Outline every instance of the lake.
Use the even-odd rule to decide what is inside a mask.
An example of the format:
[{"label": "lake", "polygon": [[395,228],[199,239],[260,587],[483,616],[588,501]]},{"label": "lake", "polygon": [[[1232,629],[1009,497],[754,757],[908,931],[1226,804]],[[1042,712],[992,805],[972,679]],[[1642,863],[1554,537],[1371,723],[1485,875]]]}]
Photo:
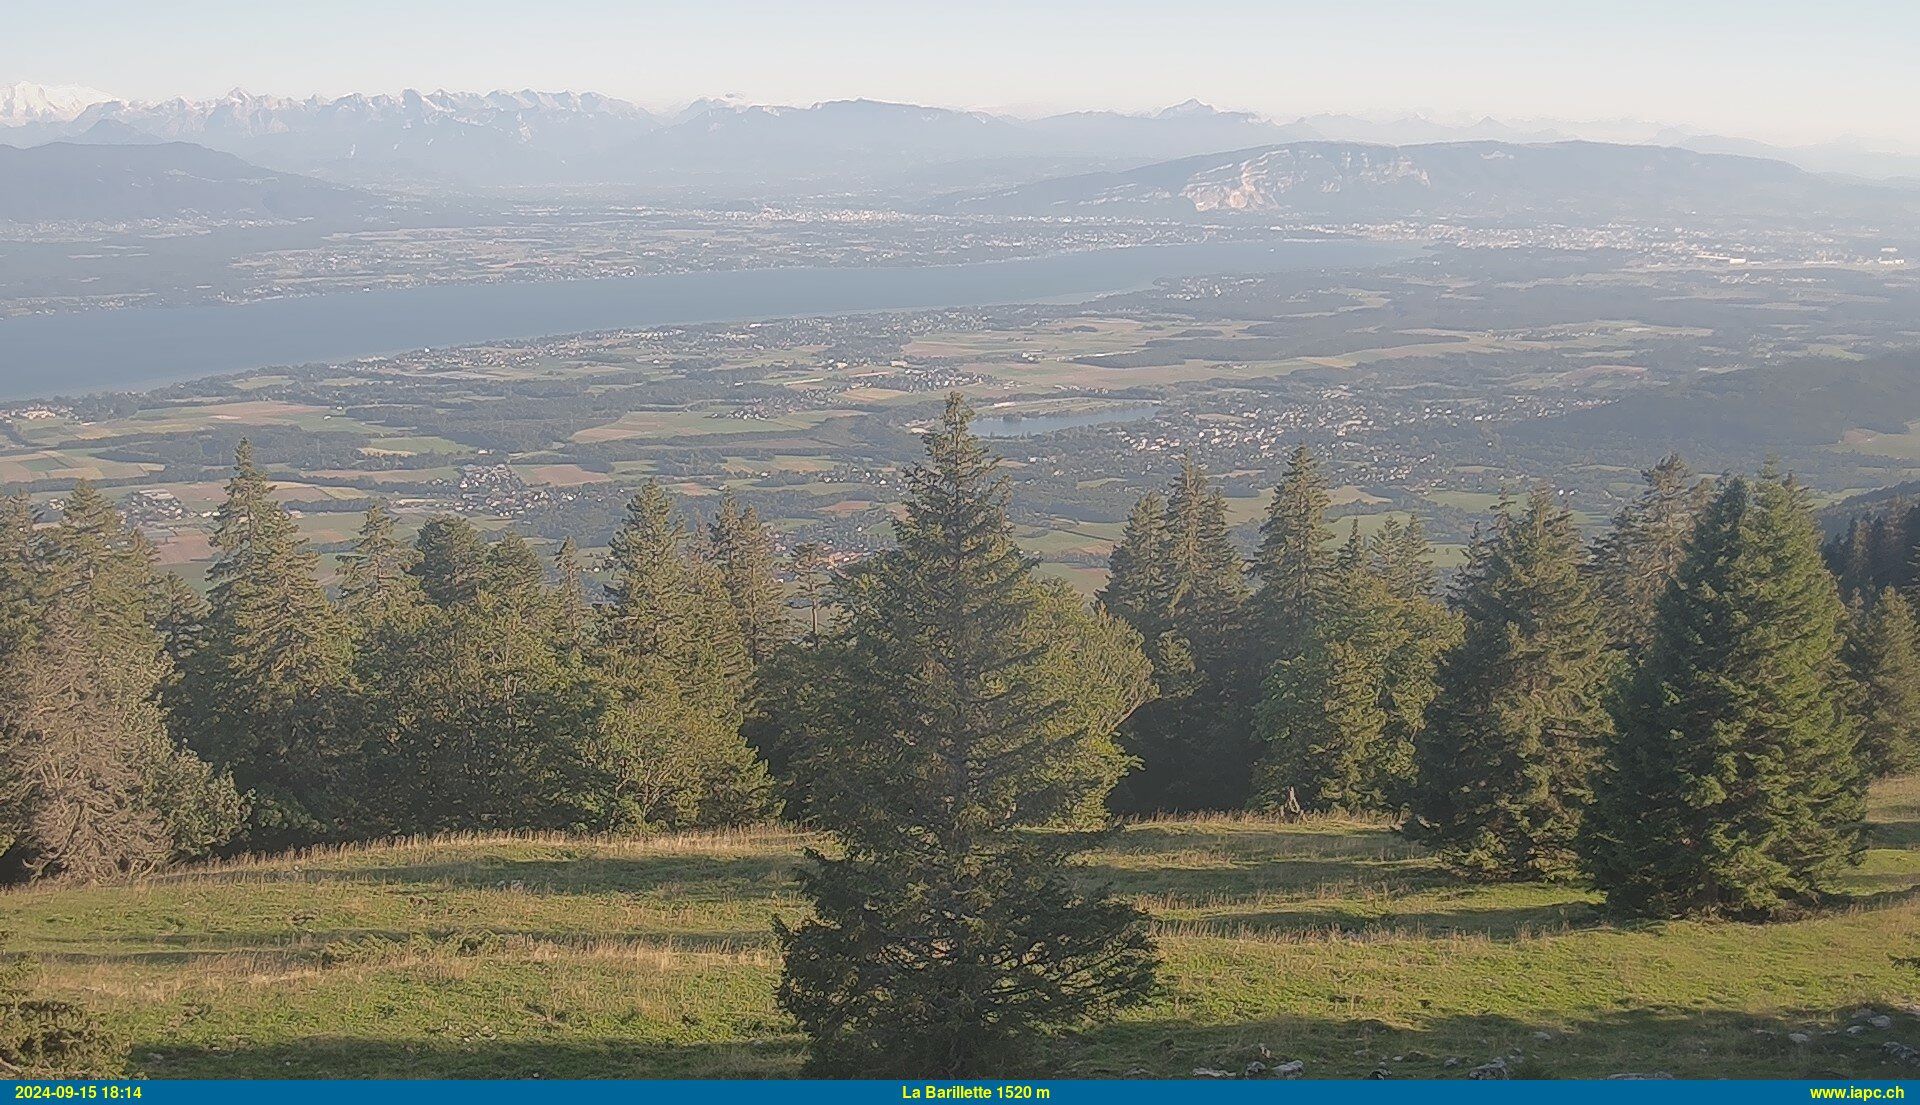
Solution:
[{"label": "lake", "polygon": [[1055,414],[1036,414],[1020,416],[997,416],[989,414],[978,418],[972,423],[973,430],[982,436],[1000,438],[1028,437],[1067,429],[1128,422],[1149,418],[1158,410],[1158,404],[1148,403],[1120,406],[1099,410]]},{"label": "lake", "polygon": [[175,381],[278,365],[335,362],[420,349],[591,331],[853,313],[1022,303],[1073,302],[1148,287],[1165,278],[1369,266],[1401,260],[1419,252],[1406,245],[1358,240],[1319,239],[1128,247],[1017,260],[923,267],[758,269],[556,282],[456,285],[292,297],[242,304],[79,312],[0,319],[0,400],[104,390],[137,390]]}]

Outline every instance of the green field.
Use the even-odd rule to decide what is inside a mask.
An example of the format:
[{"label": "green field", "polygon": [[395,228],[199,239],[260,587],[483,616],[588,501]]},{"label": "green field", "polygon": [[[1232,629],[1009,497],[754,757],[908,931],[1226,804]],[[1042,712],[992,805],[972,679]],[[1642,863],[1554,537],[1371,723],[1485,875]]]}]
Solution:
[{"label": "green field", "polygon": [[[1920,778],[1885,786],[1875,795],[1873,848],[1851,884],[1852,903],[1792,923],[1614,926],[1597,917],[1587,892],[1549,885],[1481,886],[1458,881],[1383,826],[1334,820],[1295,825],[1240,818],[1165,820],[1133,825],[1091,859],[1087,878],[1108,880],[1155,915],[1167,961],[1161,998],[1119,1022],[1049,1041],[1035,1072],[1061,1076],[1190,1076],[1196,1067],[1239,1070],[1264,1046],[1316,1076],[1454,1077],[1498,1055],[1524,1078],[1666,1072],[1680,1076],[1894,1077],[1902,1074],[1880,1050],[1889,1039],[1920,1045],[1920,965]],[[805,836],[772,830],[632,841],[466,838],[317,852],[296,858],[243,862],[107,887],[43,886],[0,893],[0,923],[40,964],[44,988],[96,1008],[130,1046],[132,1068],[150,1076],[780,1076],[795,1073],[800,1041],[771,998],[778,965],[767,924],[804,910],[791,875]],[[1862,1005],[1894,1017],[1889,1031],[1854,1020]]]}]

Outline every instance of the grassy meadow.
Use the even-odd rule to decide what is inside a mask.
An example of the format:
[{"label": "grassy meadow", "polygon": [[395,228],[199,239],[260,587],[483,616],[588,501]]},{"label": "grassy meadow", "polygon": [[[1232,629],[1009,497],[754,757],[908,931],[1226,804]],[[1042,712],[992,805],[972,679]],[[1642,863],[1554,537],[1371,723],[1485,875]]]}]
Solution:
[{"label": "grassy meadow", "polygon": [[[1382,824],[1326,820],[1291,825],[1234,816],[1133,823],[1091,858],[1086,877],[1110,882],[1154,914],[1167,961],[1161,997],[1115,1023],[1047,1041],[1034,1076],[1190,1077],[1198,1067],[1237,1071],[1262,1052],[1304,1061],[1307,1076],[1453,1077],[1500,1055],[1519,1078],[1664,1073],[1680,1076],[1897,1077],[1905,1072],[1882,1053],[1886,1041],[1920,1042],[1920,778],[1878,788],[1870,850],[1843,906],[1789,923],[1614,925],[1597,915],[1589,892],[1551,885],[1482,886],[1457,880]],[[95,1008],[130,1049],[132,1070],[152,1077],[337,1076],[561,1077],[784,1076],[796,1073],[800,1039],[772,1001],[779,966],[768,921],[805,910],[792,878],[806,835],[775,829],[638,840],[470,837],[357,847],[217,865],[115,885],[45,885],[0,892],[0,928],[37,961],[43,989]],[[1868,1026],[1860,1007],[1893,1017],[1890,1030]]]}]

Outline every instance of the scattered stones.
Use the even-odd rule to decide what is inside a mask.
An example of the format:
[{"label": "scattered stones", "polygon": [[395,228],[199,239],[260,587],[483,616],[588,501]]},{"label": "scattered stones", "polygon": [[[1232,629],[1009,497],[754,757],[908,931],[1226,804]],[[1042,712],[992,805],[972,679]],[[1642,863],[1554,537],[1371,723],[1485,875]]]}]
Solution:
[{"label": "scattered stones", "polygon": [[1245,1077],[1252,1078],[1263,1077],[1268,1071],[1268,1065],[1258,1060],[1247,1063],[1243,1072]]},{"label": "scattered stones", "polygon": [[1909,1066],[1920,1067],[1920,1049],[1911,1046],[1897,1041],[1887,1041],[1882,1046],[1882,1052],[1892,1060]]},{"label": "scattered stones", "polygon": [[1619,1073],[1608,1076],[1608,1080],[1671,1080],[1674,1076],[1669,1072],[1659,1071],[1651,1073],[1637,1073],[1631,1072]]},{"label": "scattered stones", "polygon": [[1446,1068],[1454,1068],[1460,1065],[1461,1059],[1456,1056],[1449,1056],[1444,1058],[1442,1066]]},{"label": "scattered stones", "polygon": [[1389,1071],[1385,1068],[1374,1068],[1367,1076],[1367,1080],[1385,1080],[1389,1078]]},{"label": "scattered stones", "polygon": [[1488,1062],[1469,1069],[1466,1078],[1474,1080],[1503,1080],[1511,1077],[1508,1065],[1505,1059],[1496,1057]]},{"label": "scattered stones", "polygon": [[1129,1078],[1146,1077],[1150,1076],[1150,1071],[1142,1067],[1133,1067],[1124,1072],[1123,1077]]},{"label": "scattered stones", "polygon": [[1809,1044],[1812,1039],[1810,1034],[1803,1032],[1793,1032],[1788,1034],[1787,1038],[1791,1043],[1799,1045]]},{"label": "scattered stones", "polygon": [[1893,1022],[1891,1017],[1887,1015],[1881,1014],[1869,1018],[1867,1023],[1874,1029],[1885,1030],[1891,1029]]},{"label": "scattered stones", "polygon": [[1197,1067],[1193,1069],[1193,1076],[1197,1078],[1226,1079],[1234,1077],[1230,1072],[1206,1067]]},{"label": "scattered stones", "polygon": [[1851,1016],[1850,1020],[1859,1021],[1869,1020],[1876,1015],[1876,1010],[1871,1007],[1864,1006],[1855,1010]]},{"label": "scattered stones", "polygon": [[1304,1062],[1300,1060],[1292,1060],[1280,1064],[1272,1069],[1274,1074],[1281,1078],[1293,1079],[1302,1077],[1304,1070]]},{"label": "scattered stones", "polygon": [[1552,1032],[1544,1031],[1536,1031],[1532,1033],[1532,1038],[1538,1041],[1549,1041],[1554,1038]]},{"label": "scattered stones", "polygon": [[1869,1030],[1866,1025],[1856,1024],[1848,1027],[1845,1031],[1846,1035],[1853,1037],[1858,1037],[1863,1035]]},{"label": "scattered stones", "polygon": [[1397,1063],[1404,1062],[1407,1058],[1403,1055],[1395,1055],[1390,1058],[1391,1062]]}]

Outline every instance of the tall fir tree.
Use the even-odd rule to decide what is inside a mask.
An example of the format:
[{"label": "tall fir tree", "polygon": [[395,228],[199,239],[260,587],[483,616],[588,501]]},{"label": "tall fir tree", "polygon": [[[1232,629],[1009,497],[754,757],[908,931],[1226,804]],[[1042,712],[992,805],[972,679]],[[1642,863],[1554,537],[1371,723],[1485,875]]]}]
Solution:
[{"label": "tall fir tree", "polygon": [[416,538],[416,553],[412,569],[426,598],[442,607],[472,601],[478,597],[486,570],[487,544],[470,521],[455,516],[429,518],[422,526]]},{"label": "tall fir tree", "polygon": [[1864,804],[1854,722],[1847,716],[1841,653],[1842,605],[1821,559],[1816,525],[1805,490],[1769,470],[1757,480],[1730,479],[1701,516],[1678,575],[1660,601],[1649,651],[1619,707],[1619,735],[1611,742],[1583,845],[1588,866],[1612,909],[1632,914],[1764,916],[1824,897],[1859,855]]},{"label": "tall fir tree", "polygon": [[570,536],[565,538],[554,556],[554,571],[559,583],[554,598],[554,628],[557,639],[563,649],[574,654],[582,653],[588,644],[592,618],[592,605],[588,590],[588,573],[575,540]]},{"label": "tall fir tree", "polygon": [[1413,801],[1415,746],[1435,692],[1438,658],[1458,636],[1454,619],[1434,597],[1432,559],[1417,521],[1390,520],[1380,533],[1363,544],[1355,527],[1324,582],[1318,583],[1300,649],[1269,672],[1256,726],[1265,747],[1255,778],[1255,805],[1289,810],[1296,802],[1308,807],[1395,813]]},{"label": "tall fir tree", "polygon": [[1569,877],[1579,869],[1574,847],[1582,816],[1591,798],[1590,777],[1611,724],[1603,704],[1611,669],[1600,612],[1582,568],[1582,546],[1571,516],[1551,489],[1539,487],[1518,512],[1504,506],[1488,530],[1477,536],[1457,585],[1456,604],[1464,618],[1461,642],[1440,662],[1437,691],[1415,750],[1419,779],[1418,820],[1409,828],[1439,846],[1444,857],[1458,868],[1491,878]]},{"label": "tall fir tree", "polygon": [[1150,493],[1135,508],[1115,555],[1102,604],[1142,636],[1154,666],[1156,698],[1135,712],[1126,723],[1122,742],[1143,766],[1126,778],[1113,799],[1116,808],[1128,812],[1174,809],[1237,808],[1246,801],[1255,753],[1249,717],[1254,697],[1242,684],[1241,669],[1248,655],[1240,620],[1246,591],[1241,561],[1230,540],[1224,493],[1190,460],[1184,461],[1166,498]]},{"label": "tall fir tree", "polygon": [[691,552],[688,530],[676,513],[672,499],[656,481],[649,481],[634,495],[610,547],[611,580],[596,637],[595,658],[613,697],[605,743],[615,771],[631,777],[651,820],[672,825],[735,823],[754,819],[770,812],[770,781],[741,734],[751,671],[746,648],[718,571]]},{"label": "tall fir tree", "polygon": [[1859,757],[1867,772],[1877,778],[1920,770],[1920,628],[1912,605],[1899,590],[1884,590],[1875,603],[1857,612],[1845,655],[1857,690],[1856,711],[1860,725]]},{"label": "tall fir tree", "polygon": [[1679,454],[1670,454],[1642,474],[1646,490],[1615,516],[1610,532],[1597,543],[1593,558],[1599,594],[1607,617],[1610,637],[1617,648],[1636,654],[1645,648],[1650,638],[1658,601],[1676,574],[1697,516],[1704,506],[1712,485],[1695,479]]},{"label": "tall fir tree", "polygon": [[1132,634],[1032,576],[1033,562],[1014,545],[1006,511],[1008,489],[993,457],[968,430],[971,413],[957,394],[927,438],[928,461],[908,471],[907,511],[896,523],[898,546],[856,567],[839,589],[844,616],[821,647],[838,661],[811,728],[812,815],[843,847],[839,856],[814,855],[803,885],[816,906],[811,919],[778,930],[786,961],[777,997],[809,1035],[807,1070],[818,1075],[953,1077],[1006,1070],[1048,1030],[1075,1026],[1147,998],[1158,960],[1141,913],[1072,877],[1067,858],[1088,843],[1081,834],[1032,832],[1095,807],[1124,761],[1112,733],[1147,684],[1148,666]]},{"label": "tall fir tree", "polygon": [[1336,560],[1329,547],[1333,534],[1326,517],[1332,498],[1313,453],[1304,445],[1294,450],[1261,527],[1261,543],[1250,568],[1260,585],[1250,604],[1262,654],[1260,666],[1282,662],[1306,649],[1320,597],[1332,580]]},{"label": "tall fir tree", "polygon": [[774,535],[751,506],[742,507],[731,491],[723,493],[719,511],[706,530],[706,553],[719,573],[750,662],[757,666],[764,663],[794,635],[795,625],[787,613],[783,590],[776,574],[776,545]]},{"label": "tall fir tree", "polygon": [[352,551],[342,557],[339,588],[342,609],[359,623],[376,622],[400,609],[410,606],[424,597],[412,572],[420,559],[420,552],[397,539],[397,519],[384,503],[377,502],[367,511]]},{"label": "tall fir tree", "polygon": [[528,540],[517,532],[510,531],[487,546],[481,565],[477,593],[530,618],[545,612],[548,600],[544,567],[538,554]]},{"label": "tall fir tree", "polygon": [[238,826],[242,803],[231,782],[182,747],[169,735],[158,695],[170,676],[170,661],[153,621],[155,596],[160,590],[149,545],[125,524],[105,496],[83,482],[68,496],[60,525],[47,534],[27,534],[26,554],[37,578],[36,633],[10,656],[0,676],[0,812],[0,837],[10,841],[5,860],[34,874],[60,873],[84,879],[151,870],[178,859],[198,856],[226,841]]},{"label": "tall fir tree", "polygon": [[270,482],[244,439],[237,448],[235,472],[215,519],[213,542],[218,557],[210,572],[209,611],[204,633],[170,706],[170,714],[195,750],[232,775],[239,786],[255,795],[246,843],[261,848],[310,841],[340,830],[350,796],[337,783],[349,774],[357,744],[337,726],[342,687],[350,672],[351,644],[346,625],[328,600],[317,578],[317,558],[273,494]]}]

